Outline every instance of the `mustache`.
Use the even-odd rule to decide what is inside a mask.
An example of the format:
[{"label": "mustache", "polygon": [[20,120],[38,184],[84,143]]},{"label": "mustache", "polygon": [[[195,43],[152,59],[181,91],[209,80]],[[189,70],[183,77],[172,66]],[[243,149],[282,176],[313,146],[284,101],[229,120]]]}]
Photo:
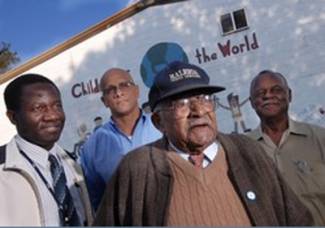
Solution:
[{"label": "mustache", "polygon": [[208,126],[212,124],[211,120],[206,116],[202,116],[204,117],[196,118],[190,118],[189,122],[189,126],[190,128],[193,127],[199,126],[206,125]]},{"label": "mustache", "polygon": [[280,101],[278,99],[275,99],[271,100],[267,100],[262,102],[262,106],[270,105],[271,103],[271,105],[276,104],[276,105],[279,104]]}]

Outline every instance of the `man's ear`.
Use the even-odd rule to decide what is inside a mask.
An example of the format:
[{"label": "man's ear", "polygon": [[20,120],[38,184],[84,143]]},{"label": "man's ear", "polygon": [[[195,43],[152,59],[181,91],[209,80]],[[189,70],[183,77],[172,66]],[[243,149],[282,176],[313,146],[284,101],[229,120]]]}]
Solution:
[{"label": "man's ear", "polygon": [[151,118],[152,122],[157,129],[163,133],[163,128],[161,124],[161,118],[160,116],[157,112],[153,112],[151,116]]},{"label": "man's ear", "polygon": [[251,106],[255,111],[255,107],[254,102],[252,97],[250,95],[249,99]]},{"label": "man's ear", "polygon": [[136,93],[137,98],[139,98],[140,94],[139,86],[137,85],[135,85]]},{"label": "man's ear", "polygon": [[108,106],[105,101],[104,95],[102,95],[101,98],[102,103],[106,106],[104,107],[108,107]]},{"label": "man's ear", "polygon": [[11,123],[15,125],[17,124],[16,116],[17,116],[15,111],[11,110],[7,110],[6,114]]}]

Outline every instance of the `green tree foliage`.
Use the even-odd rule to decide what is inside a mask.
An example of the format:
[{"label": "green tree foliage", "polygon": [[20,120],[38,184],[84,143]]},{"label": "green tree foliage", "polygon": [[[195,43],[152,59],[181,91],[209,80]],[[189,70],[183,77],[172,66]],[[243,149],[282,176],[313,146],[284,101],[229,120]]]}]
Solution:
[{"label": "green tree foliage", "polygon": [[0,45],[0,74],[4,73],[12,68],[15,64],[19,62],[20,60],[17,53],[13,51],[10,50],[10,44],[5,42],[1,42]]}]

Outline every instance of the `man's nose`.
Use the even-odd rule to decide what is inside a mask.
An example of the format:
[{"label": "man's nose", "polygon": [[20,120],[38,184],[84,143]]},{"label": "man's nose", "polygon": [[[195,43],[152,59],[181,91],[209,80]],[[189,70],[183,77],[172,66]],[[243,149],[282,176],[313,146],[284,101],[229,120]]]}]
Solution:
[{"label": "man's nose", "polygon": [[271,90],[266,90],[264,94],[263,99],[268,99],[273,97],[274,95]]},{"label": "man's nose", "polygon": [[122,95],[123,92],[122,91],[120,87],[118,86],[117,86],[114,92],[116,93],[114,93],[116,97],[117,95],[118,97]]},{"label": "man's nose", "polygon": [[44,117],[47,120],[55,120],[59,119],[62,114],[62,113],[57,110],[58,109],[53,108],[49,107],[51,108],[47,108],[45,112]]},{"label": "man's nose", "polygon": [[206,113],[206,109],[205,109],[204,105],[200,104],[200,102],[196,101],[190,101],[189,107],[191,115],[201,116],[205,114]]}]

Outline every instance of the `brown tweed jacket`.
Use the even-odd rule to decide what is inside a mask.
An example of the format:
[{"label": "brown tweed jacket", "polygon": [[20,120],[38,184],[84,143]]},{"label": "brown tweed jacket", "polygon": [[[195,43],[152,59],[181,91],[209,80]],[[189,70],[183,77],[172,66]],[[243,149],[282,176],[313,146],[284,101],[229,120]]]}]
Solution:
[{"label": "brown tweed jacket", "polygon": [[[99,226],[115,226],[119,225],[128,226],[164,226],[166,222],[171,190],[173,186],[173,179],[166,155],[168,148],[167,140],[163,138],[153,143],[140,147],[133,152],[127,154],[120,164],[117,171],[109,183],[95,219],[94,225]],[[218,139],[225,151],[229,168],[229,176],[237,191],[246,209],[252,224],[255,226],[307,226],[313,224],[311,216],[309,212],[301,203],[282,178],[259,144],[245,136],[239,135],[231,135],[219,134]],[[248,194],[254,192],[257,198],[253,199]]]}]

